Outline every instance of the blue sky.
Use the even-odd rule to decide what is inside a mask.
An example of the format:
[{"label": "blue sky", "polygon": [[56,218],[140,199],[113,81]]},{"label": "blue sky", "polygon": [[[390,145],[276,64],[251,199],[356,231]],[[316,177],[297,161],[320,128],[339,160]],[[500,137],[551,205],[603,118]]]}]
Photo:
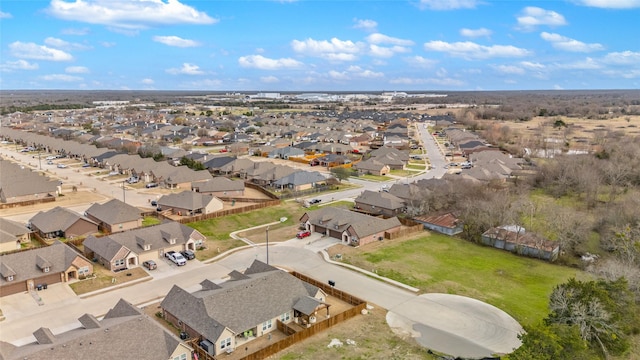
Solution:
[{"label": "blue sky", "polygon": [[286,91],[377,91],[581,89],[640,89],[640,0],[558,0],[554,1],[486,0],[343,0],[339,1],[203,0],[1,0],[0,5],[0,89],[139,90]]}]

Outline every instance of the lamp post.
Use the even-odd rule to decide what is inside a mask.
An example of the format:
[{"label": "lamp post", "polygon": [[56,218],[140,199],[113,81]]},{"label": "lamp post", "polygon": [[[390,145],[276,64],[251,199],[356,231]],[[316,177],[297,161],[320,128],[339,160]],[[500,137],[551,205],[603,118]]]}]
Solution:
[{"label": "lamp post", "polygon": [[267,226],[266,229],[266,264],[269,265],[269,230],[269,226]]},{"label": "lamp post", "polygon": [[125,188],[125,181],[122,182],[123,196],[123,202],[126,203],[126,198],[125,195],[126,197],[125,193],[126,195]]}]

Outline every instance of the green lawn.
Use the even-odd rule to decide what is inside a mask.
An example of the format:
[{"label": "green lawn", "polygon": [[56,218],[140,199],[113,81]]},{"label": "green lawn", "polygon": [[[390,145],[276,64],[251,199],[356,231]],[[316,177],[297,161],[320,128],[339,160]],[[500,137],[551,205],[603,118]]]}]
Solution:
[{"label": "green lawn", "polygon": [[533,324],[545,317],[547,313],[548,297],[554,286],[572,277],[584,278],[589,276],[579,270],[552,264],[543,261],[522,257],[500,250],[482,246],[444,235],[435,234],[391,245],[369,253],[364,247],[362,252],[346,255],[345,261],[366,269],[375,269],[378,274],[394,279],[419,288],[425,292],[439,292],[469,296],[489,303],[509,313],[523,325]]},{"label": "green lawn", "polygon": [[162,222],[156,217],[152,216],[148,216],[143,219],[142,224],[143,227],[155,225],[159,224]]},{"label": "green lawn", "polygon": [[245,213],[186,224],[199,231],[210,240],[225,240],[229,239],[229,234],[234,231],[277,221],[284,216],[288,219],[282,225],[293,225],[298,223],[299,219],[307,209],[303,208],[295,202],[289,202],[276,206],[257,210]]},{"label": "green lawn", "polygon": [[420,170],[425,170],[426,166],[427,165],[421,164],[410,164],[406,165],[407,169]]},{"label": "green lawn", "polygon": [[382,182],[392,180],[393,178],[387,176],[373,175],[369,174],[365,174],[358,177],[359,178],[364,180],[373,181],[377,181]]}]

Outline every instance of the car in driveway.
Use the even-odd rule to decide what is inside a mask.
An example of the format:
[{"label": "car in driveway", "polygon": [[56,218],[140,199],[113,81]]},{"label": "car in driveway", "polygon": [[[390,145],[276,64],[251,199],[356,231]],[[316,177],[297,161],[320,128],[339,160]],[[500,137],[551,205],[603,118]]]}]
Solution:
[{"label": "car in driveway", "polygon": [[311,204],[311,205],[320,203],[321,201],[321,199],[313,199],[308,202]]},{"label": "car in driveway", "polygon": [[149,183],[144,186],[147,188],[153,188],[158,187],[158,184],[156,183],[151,182],[153,183]]},{"label": "car in driveway", "polygon": [[151,260],[148,260],[143,262],[143,266],[149,270],[153,270],[157,268],[157,265],[155,261]]},{"label": "car in driveway", "polygon": [[166,257],[175,264],[179,266],[181,266],[186,265],[186,261],[187,261],[181,253],[174,251],[169,251],[165,253]]},{"label": "car in driveway", "polygon": [[311,232],[309,231],[301,231],[296,234],[296,238],[301,239],[305,238],[311,235]]},{"label": "car in driveway", "polygon": [[63,164],[59,164],[58,163],[57,168],[67,168],[67,165]]},{"label": "car in driveway", "polygon": [[180,252],[181,255],[188,260],[192,260],[195,259],[195,254],[193,251],[189,250],[185,250]]}]

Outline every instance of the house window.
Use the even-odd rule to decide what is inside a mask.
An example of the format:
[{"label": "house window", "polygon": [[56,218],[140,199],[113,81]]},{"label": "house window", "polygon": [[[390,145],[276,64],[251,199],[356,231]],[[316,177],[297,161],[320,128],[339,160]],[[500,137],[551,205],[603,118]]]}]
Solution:
[{"label": "house window", "polygon": [[43,270],[43,272],[47,273],[51,270],[50,269],[49,267],[45,267]]},{"label": "house window", "polygon": [[224,339],[220,342],[220,349],[224,349],[231,346],[231,337]]},{"label": "house window", "polygon": [[114,264],[116,267],[119,266],[123,266],[125,263],[125,259],[119,259],[115,261]]},{"label": "house window", "polygon": [[285,312],[287,313],[282,314],[280,318],[281,321],[284,322],[289,321],[290,319],[290,312]]},{"label": "house window", "polygon": [[12,275],[10,275],[6,277],[7,282],[8,281],[12,281],[14,280],[14,276]]},{"label": "house window", "polygon": [[81,275],[86,274],[90,271],[89,270],[88,266],[84,266],[86,267],[82,267],[78,269],[78,274]]},{"label": "house window", "polygon": [[173,360],[187,360],[187,355],[184,353],[180,355],[173,358]]},{"label": "house window", "polygon": [[270,318],[269,320],[263,323],[262,326],[262,330],[265,331],[272,328],[272,321]]}]

